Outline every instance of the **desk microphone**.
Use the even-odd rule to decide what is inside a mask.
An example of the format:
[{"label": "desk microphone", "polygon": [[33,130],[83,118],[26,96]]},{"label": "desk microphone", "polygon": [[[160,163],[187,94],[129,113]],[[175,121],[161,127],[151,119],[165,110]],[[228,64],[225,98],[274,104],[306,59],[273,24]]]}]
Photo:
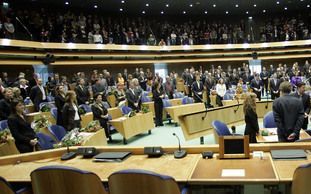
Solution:
[{"label": "desk microphone", "polygon": [[70,152],[69,147],[68,145],[67,148],[67,152],[65,153],[61,156],[61,160],[68,160],[76,157],[76,152]]},{"label": "desk microphone", "polygon": [[185,157],[187,154],[186,150],[181,150],[180,140],[178,136],[174,133],[173,134],[178,140],[179,145],[179,149],[175,151],[174,152],[174,156],[177,160],[178,159]]}]

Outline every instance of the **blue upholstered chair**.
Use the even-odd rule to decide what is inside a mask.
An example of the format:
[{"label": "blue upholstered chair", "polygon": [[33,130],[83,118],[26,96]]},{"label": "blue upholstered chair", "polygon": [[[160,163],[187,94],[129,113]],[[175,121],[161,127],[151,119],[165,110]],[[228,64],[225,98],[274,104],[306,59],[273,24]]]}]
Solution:
[{"label": "blue upholstered chair", "polygon": [[141,101],[142,103],[147,102],[151,102],[151,101],[150,97],[142,95],[141,97]]},{"label": "blue upholstered chair", "polygon": [[83,104],[79,105],[79,108],[83,108],[86,113],[91,112],[92,112],[92,110],[90,106],[86,104]]},{"label": "blue upholstered chair", "polygon": [[177,92],[173,94],[174,99],[179,98],[183,98],[184,97],[183,93],[179,92]]},{"label": "blue upholstered chair", "polygon": [[127,106],[123,106],[121,109],[123,115],[125,115],[131,112],[132,110],[133,109]]},{"label": "blue upholstered chair", "polygon": [[8,128],[8,124],[7,120],[4,120],[0,121],[0,130],[4,130],[4,129]]},{"label": "blue upholstered chair", "polygon": [[293,176],[292,186],[291,188],[292,194],[307,194],[311,193],[311,186],[310,182],[311,176],[311,163],[307,164],[305,164],[298,167],[296,169]]},{"label": "blue upholstered chair", "polygon": [[51,114],[56,121],[57,119],[57,108],[51,108],[50,113],[51,111]]},{"label": "blue upholstered chair", "polygon": [[277,127],[275,122],[273,112],[271,111],[267,113],[266,114],[263,119],[263,127],[266,128],[275,128]]},{"label": "blue upholstered chair", "polygon": [[11,184],[7,182],[4,178],[0,176],[0,193],[3,194],[24,194],[32,192],[30,190],[32,189],[25,187],[24,187],[15,191],[11,185]]},{"label": "blue upholstered chair", "polygon": [[95,174],[91,172],[78,169],[66,166],[44,166],[46,167],[41,167],[31,172],[31,179],[33,191],[34,194],[66,194],[106,194],[108,193],[105,189],[99,177]]},{"label": "blue upholstered chair", "polygon": [[193,98],[186,96],[182,98],[182,104],[190,104],[194,103],[194,102]]},{"label": "blue upholstered chair", "polygon": [[53,144],[57,143],[54,141],[56,140],[51,139],[53,138],[49,136],[39,132],[39,133],[36,134],[38,138],[38,143],[40,146],[42,150],[53,149]]},{"label": "blue upholstered chair", "polygon": [[110,106],[108,102],[104,101],[103,100],[103,105],[106,109],[110,108]]},{"label": "blue upholstered chair", "polygon": [[162,99],[163,104],[163,108],[169,107],[173,106],[172,105],[168,99]]},{"label": "blue upholstered chair", "polygon": [[47,98],[47,99],[48,102],[52,102],[56,99],[52,96],[48,95]]},{"label": "blue upholstered chair", "polygon": [[48,128],[49,131],[55,136],[58,141],[61,141],[64,136],[66,135],[66,131],[65,128],[59,125],[50,125]]},{"label": "blue upholstered chair", "polygon": [[212,125],[216,132],[218,136],[228,136],[232,135],[229,129],[226,124],[218,120],[216,120],[212,122]]},{"label": "blue upholstered chair", "polygon": [[228,93],[226,93],[223,98],[223,100],[232,100],[233,99],[233,95],[232,95]]},{"label": "blue upholstered chair", "polygon": [[108,177],[109,191],[110,194],[168,194],[180,194],[180,193],[184,194],[188,191],[185,187],[181,192],[178,185],[174,179],[170,176],[158,174],[150,171],[135,169],[130,169],[128,170],[123,170],[115,172]]},{"label": "blue upholstered chair", "polygon": [[51,109],[54,108],[55,108],[55,104],[53,103],[47,102],[43,102],[39,104],[39,109],[41,110],[43,106],[47,106],[51,108]]}]

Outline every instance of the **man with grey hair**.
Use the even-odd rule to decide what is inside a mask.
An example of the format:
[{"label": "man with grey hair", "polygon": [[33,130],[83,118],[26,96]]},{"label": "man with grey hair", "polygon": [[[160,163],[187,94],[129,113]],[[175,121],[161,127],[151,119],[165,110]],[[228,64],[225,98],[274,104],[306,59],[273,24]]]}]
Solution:
[{"label": "man with grey hair", "polygon": [[42,83],[42,79],[40,77],[37,81],[37,85],[31,88],[30,95],[30,97],[34,105],[36,111],[39,111],[40,108],[39,107],[40,103],[48,101],[47,100],[47,94],[45,89]]}]

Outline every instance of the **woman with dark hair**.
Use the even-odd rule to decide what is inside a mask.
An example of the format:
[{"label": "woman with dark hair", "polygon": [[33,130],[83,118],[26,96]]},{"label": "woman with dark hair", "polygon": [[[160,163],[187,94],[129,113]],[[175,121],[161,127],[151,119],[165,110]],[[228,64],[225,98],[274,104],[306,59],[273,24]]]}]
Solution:
[{"label": "woman with dark hair", "polygon": [[245,116],[245,121],[246,125],[244,135],[249,135],[249,142],[252,143],[257,143],[256,136],[259,132],[258,117],[257,118],[256,107],[256,99],[257,95],[255,93],[252,93],[248,94],[244,101],[243,111]]},{"label": "woman with dark hair", "polygon": [[59,125],[63,126],[63,121],[62,112],[65,102],[65,93],[64,86],[62,85],[57,85],[55,89],[55,104],[57,108],[57,125]]},{"label": "woman with dark hair", "polygon": [[153,95],[154,104],[155,114],[155,122],[156,126],[163,126],[162,118],[163,116],[163,104],[162,100],[164,97],[164,95],[163,90],[160,90],[161,86],[161,84],[160,83],[156,81],[154,84]]},{"label": "woman with dark hair", "polygon": [[11,132],[11,133],[15,140],[15,144],[20,153],[32,152],[33,151],[37,149],[38,149],[38,141],[36,137],[36,133],[34,131],[31,127],[29,123],[27,123],[23,114],[25,109],[24,103],[21,100],[15,99],[11,101],[11,113],[8,119],[8,126]]},{"label": "woman with dark hair", "polygon": [[101,126],[102,127],[104,128],[106,136],[109,140],[110,142],[111,140],[111,138],[107,122],[108,122],[108,117],[109,117],[107,109],[104,107],[102,99],[102,94],[98,93],[96,95],[95,93],[94,100],[95,100],[94,105],[93,103],[91,107],[93,114],[93,120],[98,120]]},{"label": "woman with dark hair", "polygon": [[65,103],[63,109],[62,115],[63,119],[63,126],[67,129],[65,130],[70,131],[75,128],[80,128],[81,126],[80,120],[81,120],[79,113],[77,104],[76,93],[73,91],[68,91],[65,97]]}]

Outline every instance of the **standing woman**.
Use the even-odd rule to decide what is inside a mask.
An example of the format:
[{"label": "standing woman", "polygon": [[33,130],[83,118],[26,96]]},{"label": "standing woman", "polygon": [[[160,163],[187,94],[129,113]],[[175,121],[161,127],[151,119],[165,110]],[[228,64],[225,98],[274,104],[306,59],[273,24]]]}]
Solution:
[{"label": "standing woman", "polygon": [[107,109],[104,107],[102,99],[102,94],[98,93],[96,93],[94,97],[95,102],[94,103],[91,107],[93,114],[93,120],[98,120],[101,126],[102,127],[103,127],[105,131],[106,137],[108,137],[109,141],[111,141],[111,138],[107,122],[109,117]]},{"label": "standing woman", "polygon": [[65,103],[63,109],[62,115],[63,119],[63,126],[67,129],[65,130],[70,131],[75,128],[80,128],[81,126],[80,120],[81,120],[78,110],[77,100],[76,97],[76,93],[73,91],[68,91],[65,97]]},{"label": "standing woman", "polygon": [[216,85],[216,91],[217,95],[216,100],[216,104],[219,106],[223,106],[223,105],[222,101],[224,96],[226,92],[226,84],[225,86],[224,81],[221,77]]},{"label": "standing woman", "polygon": [[62,113],[65,102],[65,89],[63,85],[58,85],[57,87],[56,85],[55,92],[56,96],[55,97],[55,104],[57,108],[57,125],[63,126],[63,120]]},{"label": "standing woman", "polygon": [[161,85],[160,83],[156,81],[154,84],[153,95],[154,104],[155,114],[155,121],[156,127],[159,126],[163,126],[162,117],[163,119],[163,104],[162,100],[164,97],[163,91],[161,89],[160,91]]},{"label": "standing woman", "polygon": [[33,151],[39,147],[38,142],[36,135],[34,131],[31,127],[29,123],[27,123],[23,114],[25,109],[24,103],[20,100],[16,99],[13,99],[11,103],[11,113],[8,119],[8,126],[11,132],[11,133],[15,140],[15,144],[20,153],[24,153],[31,152]]},{"label": "standing woman", "polygon": [[245,117],[245,121],[246,125],[244,135],[249,135],[249,142],[252,143],[257,143],[256,136],[259,132],[258,117],[257,118],[256,107],[256,99],[257,95],[253,93],[249,93],[244,101],[244,105],[243,109]]}]

